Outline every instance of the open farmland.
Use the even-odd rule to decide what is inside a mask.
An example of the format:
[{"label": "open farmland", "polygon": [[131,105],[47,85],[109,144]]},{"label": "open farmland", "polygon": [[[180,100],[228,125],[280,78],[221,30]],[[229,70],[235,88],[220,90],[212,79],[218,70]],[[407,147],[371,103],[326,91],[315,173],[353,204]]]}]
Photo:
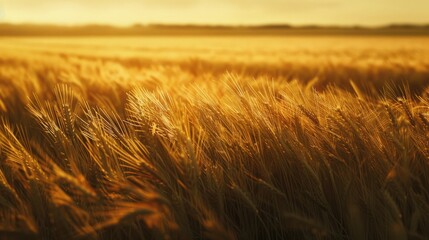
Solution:
[{"label": "open farmland", "polygon": [[370,37],[324,36],[249,37],[138,37],[0,38],[0,239],[427,239],[429,235],[429,63],[429,37]]}]

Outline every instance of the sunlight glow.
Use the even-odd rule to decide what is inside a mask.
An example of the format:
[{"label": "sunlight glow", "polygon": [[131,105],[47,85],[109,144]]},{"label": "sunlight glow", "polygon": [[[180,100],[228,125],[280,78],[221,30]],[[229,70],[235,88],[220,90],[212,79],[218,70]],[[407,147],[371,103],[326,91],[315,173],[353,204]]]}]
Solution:
[{"label": "sunlight glow", "polygon": [[137,23],[216,24],[256,24],[275,23],[341,25],[376,25],[392,23],[429,23],[429,15],[427,11],[429,7],[429,0],[381,0],[377,1],[369,0],[354,1],[340,0],[218,0],[129,0],[122,1],[114,0],[94,0],[90,1],[84,0],[1,0],[0,5],[0,21],[19,23],[85,24],[90,23],[98,23],[120,25],[129,25]]}]

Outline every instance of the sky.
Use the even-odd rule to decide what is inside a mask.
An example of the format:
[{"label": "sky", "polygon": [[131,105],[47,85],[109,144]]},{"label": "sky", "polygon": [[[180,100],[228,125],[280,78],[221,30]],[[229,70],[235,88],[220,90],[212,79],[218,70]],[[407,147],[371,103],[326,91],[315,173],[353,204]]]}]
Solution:
[{"label": "sky", "polygon": [[429,0],[0,0],[0,22],[23,23],[41,23],[74,25],[89,24],[107,24],[125,26],[138,23],[142,24],[159,23],[186,24],[256,25],[261,24],[276,24],[285,23],[297,25],[315,24],[326,25],[358,25],[375,26],[393,23],[409,23],[424,24],[429,23]]}]

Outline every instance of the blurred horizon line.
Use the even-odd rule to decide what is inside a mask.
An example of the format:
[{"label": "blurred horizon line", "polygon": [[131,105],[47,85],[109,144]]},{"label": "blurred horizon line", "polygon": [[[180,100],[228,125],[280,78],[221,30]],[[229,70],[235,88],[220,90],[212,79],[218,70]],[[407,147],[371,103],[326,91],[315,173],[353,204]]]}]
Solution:
[{"label": "blurred horizon line", "polygon": [[376,26],[362,25],[336,25],[310,24],[296,25],[285,23],[253,24],[244,25],[224,24],[183,24],[151,23],[145,24],[137,23],[124,26],[94,23],[68,25],[60,24],[19,23],[0,22],[0,36],[128,36],[161,35],[425,35],[429,35],[429,24],[394,23]]}]

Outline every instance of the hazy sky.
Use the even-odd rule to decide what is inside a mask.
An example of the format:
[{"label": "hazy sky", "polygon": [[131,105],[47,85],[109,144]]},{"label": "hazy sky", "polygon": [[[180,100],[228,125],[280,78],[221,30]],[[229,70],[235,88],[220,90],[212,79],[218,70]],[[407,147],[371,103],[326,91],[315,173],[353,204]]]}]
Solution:
[{"label": "hazy sky", "polygon": [[120,25],[129,25],[135,23],[188,23],[211,24],[255,24],[278,23],[305,24],[325,24],[348,25],[356,24],[365,25],[379,25],[389,23],[429,23],[429,0],[0,0],[0,21],[23,23],[21,22],[43,23],[72,24],[101,23]]}]

